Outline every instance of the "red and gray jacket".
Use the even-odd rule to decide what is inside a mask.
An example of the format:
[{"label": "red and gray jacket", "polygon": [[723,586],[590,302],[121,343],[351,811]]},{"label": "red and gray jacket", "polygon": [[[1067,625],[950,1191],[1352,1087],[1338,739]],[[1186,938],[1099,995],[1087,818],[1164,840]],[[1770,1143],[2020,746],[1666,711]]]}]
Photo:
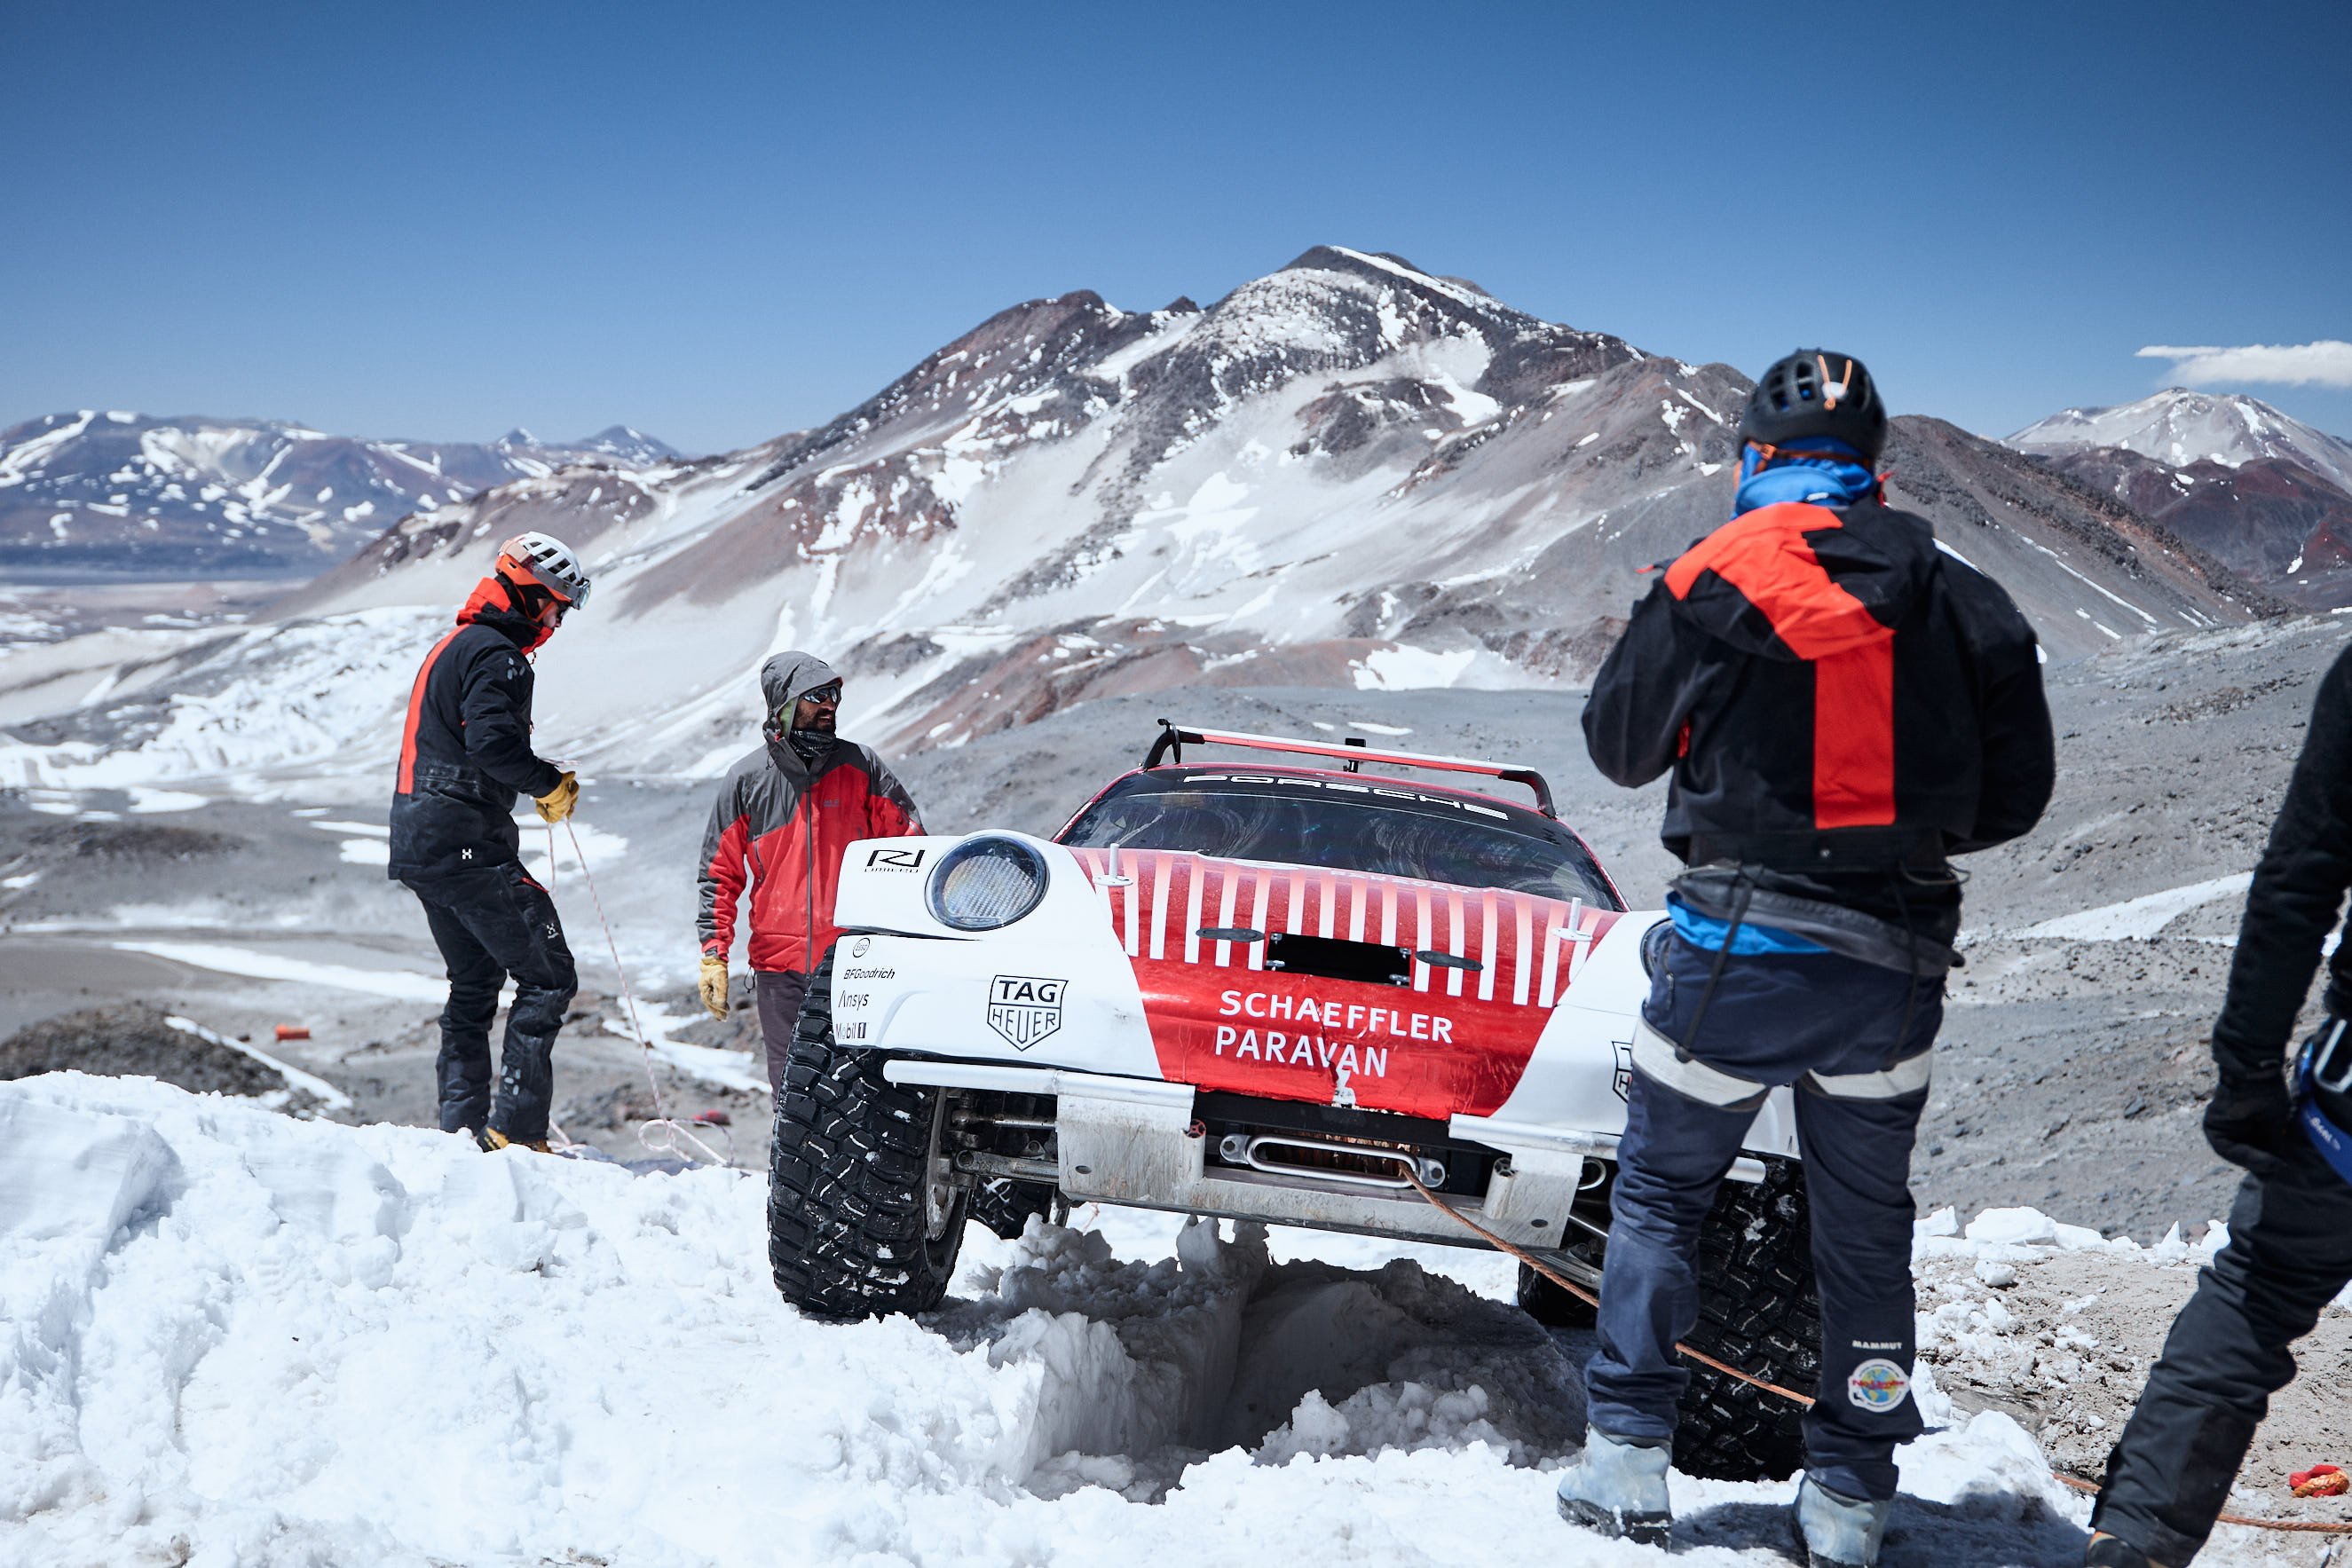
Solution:
[{"label": "red and gray jacket", "polygon": [[1597,674],[1582,718],[1590,753],[1600,771],[1622,786],[1638,786],[1673,769],[1663,840],[1687,864],[1730,862],[1798,873],[1883,872],[2005,841],[2031,829],[2049,800],[2054,779],[2054,749],[2033,631],[1997,583],[1938,549],[1927,521],[1869,498],[1842,510],[1800,501],[1761,507],[1721,527],[1666,568]]},{"label": "red and gray jacket", "polygon": [[511,606],[503,582],[486,578],[458,615],[458,624],[428,652],[411,688],[390,816],[389,876],[412,883],[474,872],[519,860],[519,834],[512,816],[519,796],[543,796],[561,784],[562,771],[535,753],[530,743],[534,674],[526,654],[545,640],[547,630]]},{"label": "red and gray jacket", "polygon": [[[732,946],[738,901],[749,881],[748,942],[751,967],[756,971],[808,973],[838,934],[832,918],[844,851],[850,842],[866,838],[921,834],[923,831],[908,792],[869,747],[838,738],[814,768],[791,747],[787,735],[772,725],[763,727],[764,746],[735,764],[719,788],[702,848],[698,925],[703,954],[724,957]],[[803,653],[783,653],[768,660],[761,674],[769,712],[789,716],[800,695],[839,679],[825,663]]]}]

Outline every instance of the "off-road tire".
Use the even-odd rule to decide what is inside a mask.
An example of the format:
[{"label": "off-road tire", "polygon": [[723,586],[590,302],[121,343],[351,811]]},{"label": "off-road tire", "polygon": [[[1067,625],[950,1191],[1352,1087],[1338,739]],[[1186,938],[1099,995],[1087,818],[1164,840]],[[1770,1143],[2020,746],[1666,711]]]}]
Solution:
[{"label": "off-road tire", "polygon": [[789,1050],[784,1081],[776,1098],[769,1205],[769,1254],[776,1286],[786,1300],[811,1315],[844,1320],[929,1311],[944,1297],[961,1248],[968,1201],[964,1188],[955,1188],[942,1224],[929,1222],[926,1197],[928,1168],[943,1105],[941,1091],[887,1082],[881,1052],[842,1049],[835,1043],[831,1007],[832,951],[827,952],[812,977]]},{"label": "off-road tire", "polygon": [[[1801,1164],[1787,1158],[1768,1158],[1762,1184],[1726,1181],[1700,1233],[1698,1274],[1700,1320],[1685,1343],[1754,1376],[1805,1395],[1815,1393],[1821,1364],[1821,1327]],[[1692,1476],[1740,1481],[1784,1479],[1802,1467],[1801,1406],[1696,1364],[1678,1409],[1675,1467]]]},{"label": "off-road tire", "polygon": [[1568,1291],[1523,1262],[1517,1268],[1516,1300],[1520,1308],[1545,1328],[1591,1330],[1597,1326],[1597,1307]]},{"label": "off-road tire", "polygon": [[1041,1183],[999,1179],[981,1183],[972,1191],[969,1216],[1003,1240],[1017,1239],[1025,1230],[1027,1219],[1034,1215],[1057,1224],[1067,1218],[1067,1205],[1055,1187]]}]

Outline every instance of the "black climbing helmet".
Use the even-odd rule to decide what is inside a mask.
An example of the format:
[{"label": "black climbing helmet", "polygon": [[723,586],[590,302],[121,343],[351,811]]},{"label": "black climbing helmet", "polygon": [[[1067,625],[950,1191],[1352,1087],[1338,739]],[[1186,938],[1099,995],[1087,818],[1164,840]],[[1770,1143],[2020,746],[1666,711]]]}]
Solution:
[{"label": "black climbing helmet", "polygon": [[1888,419],[1872,378],[1858,359],[1826,350],[1800,350],[1772,364],[1757,382],[1743,413],[1739,432],[1743,439],[1767,446],[1783,446],[1808,436],[1836,439],[1857,450],[1864,465],[1874,465],[1885,445]]}]

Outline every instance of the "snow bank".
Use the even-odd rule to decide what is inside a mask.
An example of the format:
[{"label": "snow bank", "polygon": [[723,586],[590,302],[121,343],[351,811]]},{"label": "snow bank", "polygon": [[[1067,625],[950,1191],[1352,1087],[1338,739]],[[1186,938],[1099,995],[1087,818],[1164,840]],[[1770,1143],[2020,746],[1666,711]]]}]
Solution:
[{"label": "snow bank", "polygon": [[[954,1298],[930,1320],[817,1325],[782,1306],[765,1276],[760,1183],[724,1170],[642,1176],[606,1164],[478,1152],[432,1131],[307,1123],[145,1082],[61,1075],[0,1086],[0,1561],[15,1564],[154,1561],[202,1564],[784,1562],[1118,1563],[1155,1552],[1189,1563],[1262,1563],[1292,1555],[1395,1563],[1622,1559],[1638,1550],[1573,1534],[1553,1516],[1548,1471],[1572,1451],[1583,1417],[1572,1356],[1511,1308],[1400,1259],[1371,1270],[1271,1259],[1264,1236],[1121,1214],[1110,1228],[1156,1259],[1120,1259],[1105,1235],[1040,1228],[1010,1247],[973,1231]],[[2039,1478],[2033,1446],[2004,1415],[1982,1415],[1910,1448],[1889,1562],[2048,1560],[2079,1549],[2078,1504]],[[1675,1480],[1687,1540],[1778,1561],[1787,1489]]]}]

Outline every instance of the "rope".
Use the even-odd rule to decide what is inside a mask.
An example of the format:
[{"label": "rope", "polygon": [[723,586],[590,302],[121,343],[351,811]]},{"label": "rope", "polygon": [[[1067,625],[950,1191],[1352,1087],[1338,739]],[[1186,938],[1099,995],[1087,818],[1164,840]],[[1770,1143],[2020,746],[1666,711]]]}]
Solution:
[{"label": "rope", "polygon": [[[1402,1166],[1408,1180],[1423,1198],[1492,1246],[1519,1260],[1553,1283],[1597,1309],[1600,1303],[1596,1294],[1570,1280],[1527,1251],[1478,1224],[1449,1205],[1428,1187],[1409,1163]],[[1689,1358],[1738,1381],[1808,1408],[1815,1404],[1812,1397],[1749,1375],[1684,1343],[1677,1342],[1674,1348]]]},{"label": "rope", "polygon": [[[633,1039],[640,1045],[654,1103],[655,1116],[640,1123],[638,1132],[641,1145],[652,1153],[691,1161],[696,1157],[679,1145],[689,1145],[712,1165],[732,1166],[732,1135],[720,1129],[728,1145],[724,1156],[668,1114],[659,1085],[651,1046],[638,1020],[631,988],[618,953],[616,941],[569,817],[564,820],[565,831],[604,935],[623,994]],[[549,824],[551,881],[554,865],[554,831]]]},{"label": "rope", "polygon": [[[1496,1249],[1517,1260],[1552,1283],[1595,1308],[1600,1305],[1597,1294],[1566,1277],[1527,1250],[1500,1237],[1454,1207],[1426,1185],[1410,1163],[1402,1163],[1405,1177],[1423,1198]],[[1815,1405],[1812,1397],[1759,1378],[1678,1341],[1674,1348],[1685,1356],[1748,1385],[1806,1407]],[[2352,1521],[2285,1521],[2221,1512],[2215,1522],[2282,1532],[2352,1533]],[[2095,1496],[2102,1490],[2098,1484],[2054,1469],[2051,1477],[2074,1490]]]}]

